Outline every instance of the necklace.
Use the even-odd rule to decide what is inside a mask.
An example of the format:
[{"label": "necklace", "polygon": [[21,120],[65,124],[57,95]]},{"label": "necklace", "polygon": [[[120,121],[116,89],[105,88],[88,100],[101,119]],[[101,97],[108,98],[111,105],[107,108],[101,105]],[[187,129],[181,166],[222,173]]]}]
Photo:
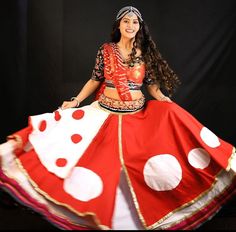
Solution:
[{"label": "necklace", "polygon": [[140,55],[136,57],[133,59],[131,59],[130,55],[132,51],[132,48],[129,50],[122,47],[117,43],[116,46],[122,60],[122,63],[129,66],[130,67],[134,67],[136,63],[140,64],[142,61],[142,56]]},{"label": "necklace", "polygon": [[121,46],[117,43],[117,46],[120,54],[124,62],[125,60],[125,62],[130,59],[130,55],[132,51],[132,47],[131,49],[126,49]]}]

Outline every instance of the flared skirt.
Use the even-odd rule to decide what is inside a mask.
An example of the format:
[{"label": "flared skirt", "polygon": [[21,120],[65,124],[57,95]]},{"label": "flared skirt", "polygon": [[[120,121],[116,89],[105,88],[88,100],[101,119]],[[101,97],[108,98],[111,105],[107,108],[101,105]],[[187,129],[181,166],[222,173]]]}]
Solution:
[{"label": "flared skirt", "polygon": [[0,146],[1,162],[0,183],[1,187],[10,193],[19,201],[41,214],[52,223],[62,229],[135,229],[195,229],[216,213],[235,193],[235,173],[232,169],[235,162],[235,150],[234,146],[220,138],[185,110],[175,103],[163,102],[148,100],[143,109],[137,112],[129,113],[115,113],[102,109],[96,100],[91,105],[63,110],[59,109],[51,113],[46,113],[29,117],[29,123],[27,127],[13,134],[21,138],[23,145],[21,149],[14,150],[10,140]]}]

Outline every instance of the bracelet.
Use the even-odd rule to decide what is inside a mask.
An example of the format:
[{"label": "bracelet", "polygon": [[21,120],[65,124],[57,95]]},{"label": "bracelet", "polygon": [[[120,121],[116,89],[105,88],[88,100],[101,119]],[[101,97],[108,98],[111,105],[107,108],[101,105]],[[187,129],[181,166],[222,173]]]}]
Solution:
[{"label": "bracelet", "polygon": [[76,100],[77,102],[76,106],[77,108],[80,104],[79,100],[75,97],[73,97],[72,96],[71,101]]}]

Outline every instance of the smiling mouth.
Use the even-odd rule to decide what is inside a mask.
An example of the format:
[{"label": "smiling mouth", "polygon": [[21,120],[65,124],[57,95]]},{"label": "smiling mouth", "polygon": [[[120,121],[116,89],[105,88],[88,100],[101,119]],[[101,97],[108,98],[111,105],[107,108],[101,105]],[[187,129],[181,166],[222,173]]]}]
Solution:
[{"label": "smiling mouth", "polygon": [[126,29],[125,31],[128,33],[134,33],[135,31],[131,29]]}]

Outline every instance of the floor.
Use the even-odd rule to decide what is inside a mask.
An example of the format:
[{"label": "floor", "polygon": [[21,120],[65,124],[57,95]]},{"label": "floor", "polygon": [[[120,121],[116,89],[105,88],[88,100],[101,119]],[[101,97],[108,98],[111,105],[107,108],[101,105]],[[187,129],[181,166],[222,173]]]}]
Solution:
[{"label": "floor", "polygon": [[[15,229],[20,230],[59,230],[41,217],[41,216],[25,207],[22,206],[15,202],[9,195],[2,191],[0,191],[0,230],[11,230]],[[217,215],[196,230],[236,230],[236,199],[232,199],[228,204],[223,207],[221,211],[217,213]]]}]

